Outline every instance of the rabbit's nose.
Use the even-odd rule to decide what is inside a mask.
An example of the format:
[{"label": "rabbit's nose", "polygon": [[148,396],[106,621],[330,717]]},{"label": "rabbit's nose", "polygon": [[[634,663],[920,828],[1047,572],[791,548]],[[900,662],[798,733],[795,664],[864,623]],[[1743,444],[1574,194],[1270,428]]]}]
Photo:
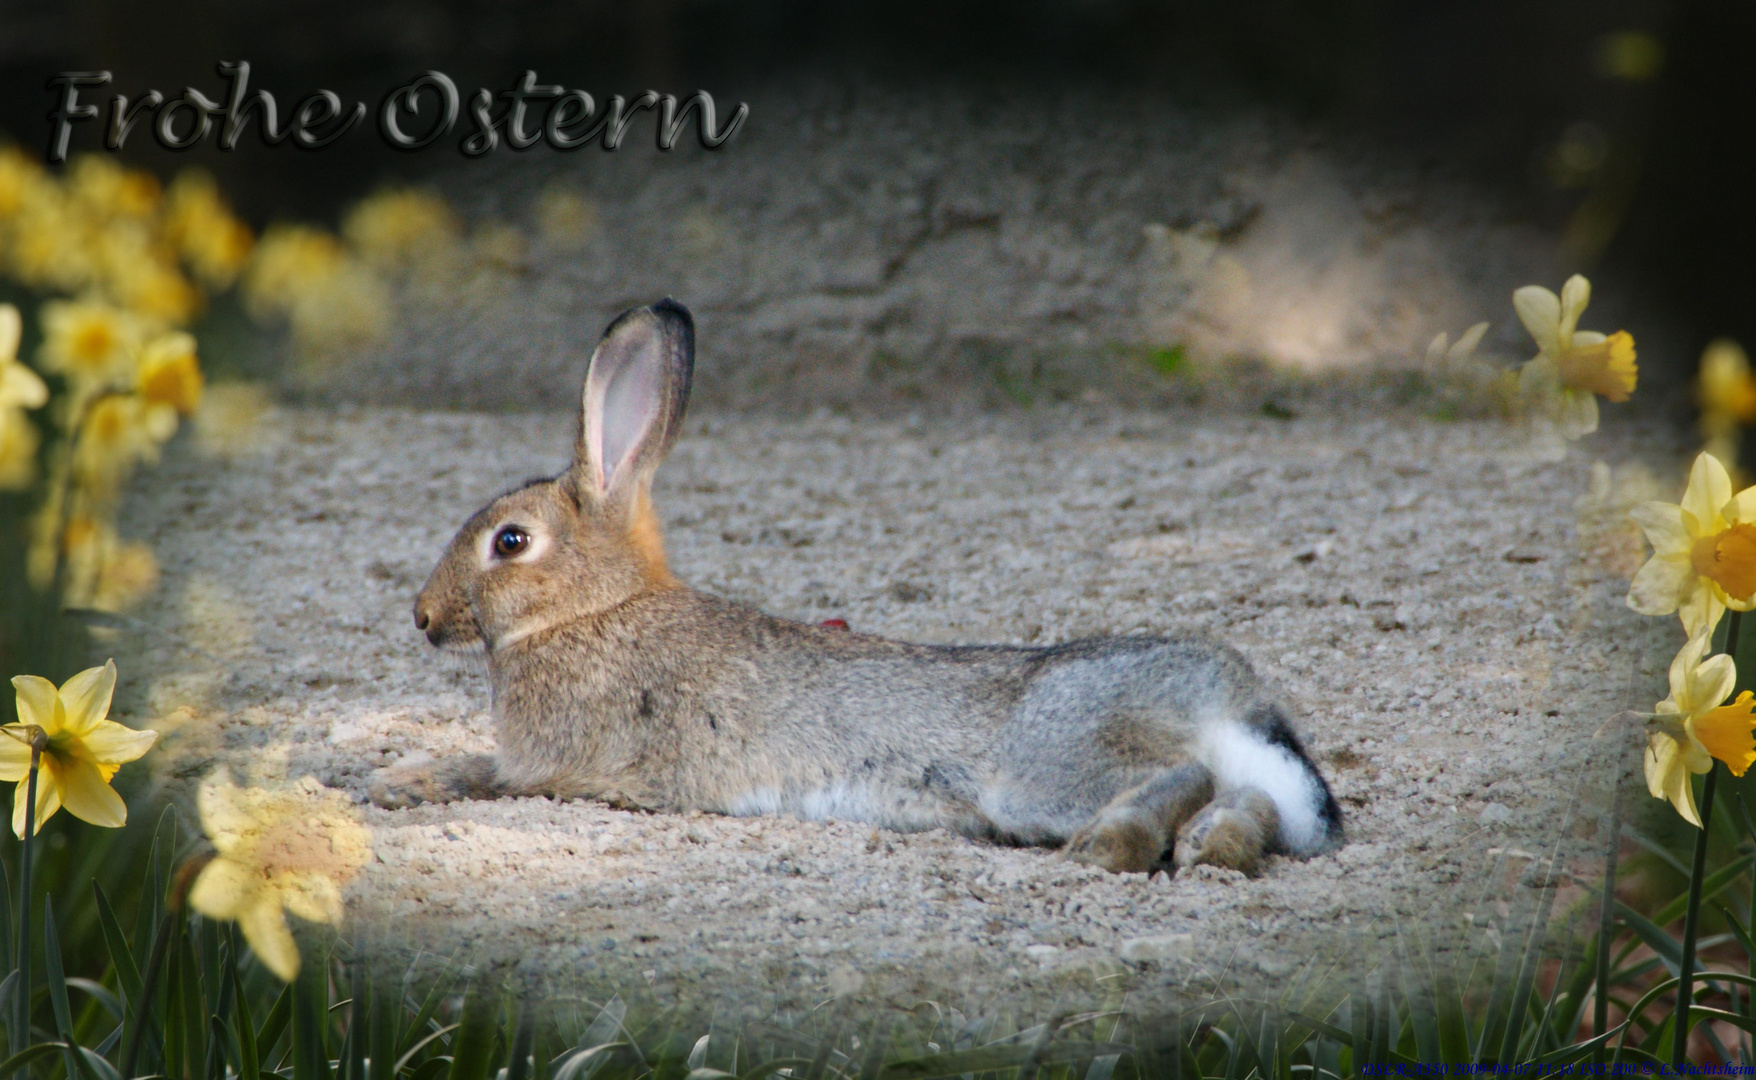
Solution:
[{"label": "rabbit's nose", "polygon": [[414,619],[417,630],[424,631],[428,629],[431,620],[428,613],[421,606],[417,605],[414,611]]}]

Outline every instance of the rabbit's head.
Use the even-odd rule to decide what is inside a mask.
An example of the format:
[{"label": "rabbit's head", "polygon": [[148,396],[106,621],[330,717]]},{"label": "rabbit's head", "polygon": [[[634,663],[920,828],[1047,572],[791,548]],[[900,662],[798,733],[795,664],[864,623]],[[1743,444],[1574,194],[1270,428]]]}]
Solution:
[{"label": "rabbit's head", "polygon": [[581,424],[572,465],[558,477],[532,482],[499,497],[473,516],[456,535],[416,600],[414,622],[434,644],[457,649],[483,645],[492,653],[547,628],[612,608],[644,592],[675,585],[666,565],[660,529],[648,493],[656,468],[680,431],[692,374],[694,325],[687,309],[668,298],[653,306],[628,310],[609,325],[595,351],[584,383]]}]

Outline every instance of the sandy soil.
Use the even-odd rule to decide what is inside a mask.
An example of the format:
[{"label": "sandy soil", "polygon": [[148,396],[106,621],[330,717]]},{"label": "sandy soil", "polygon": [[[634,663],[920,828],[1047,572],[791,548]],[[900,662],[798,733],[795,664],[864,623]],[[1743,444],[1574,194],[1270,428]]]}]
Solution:
[{"label": "sandy soil", "polygon": [[[656,486],[675,570],[689,583],[802,621],[841,617],[863,630],[923,641],[1053,642],[1086,635],[1204,631],[1230,639],[1281,689],[1347,811],[1348,846],[1309,863],[1277,859],[1259,880],[1208,868],[1172,879],[1088,871],[1047,850],[990,848],[944,833],[901,835],[855,823],[653,815],[537,798],[360,812],[373,831],[374,861],[349,895],[359,918],[438,946],[538,958],[552,969],[596,978],[644,973],[653,986],[800,1004],[839,994],[1073,1000],[1121,983],[1146,1000],[1237,982],[1287,987],[1293,974],[1366,957],[1401,927],[1492,948],[1522,876],[1558,850],[1561,868],[1588,872],[1603,780],[1626,743],[1594,735],[1616,711],[1657,699],[1674,627],[1634,616],[1620,602],[1637,548],[1624,528],[1577,528],[1574,503],[1591,485],[1588,458],[1546,464],[1504,423],[1434,423],[1403,414],[1274,419],[1070,408],[911,421],[696,416]],[[410,622],[411,599],[454,528],[498,489],[564,464],[571,426],[564,417],[280,411],[259,427],[260,445],[220,466],[185,448],[154,473],[123,518],[161,554],[166,584],[142,618],[163,632],[133,632],[118,642],[129,714],[193,708],[164,759],[185,779],[223,763],[257,778],[311,774],[360,798],[373,769],[493,745],[482,665],[429,648]],[[1599,435],[1598,454],[1628,443]]]}]

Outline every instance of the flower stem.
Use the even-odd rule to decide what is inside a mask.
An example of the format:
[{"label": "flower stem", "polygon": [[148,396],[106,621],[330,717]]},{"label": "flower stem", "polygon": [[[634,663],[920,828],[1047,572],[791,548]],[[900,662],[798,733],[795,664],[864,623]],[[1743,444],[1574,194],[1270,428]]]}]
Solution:
[{"label": "flower stem", "polygon": [[[1680,1069],[1687,1059],[1687,1041],[1690,1023],[1701,898],[1719,763],[1716,758],[1706,776],[1699,805],[1699,813],[1702,825],[1696,838],[1690,877],[1679,971],[1676,1014],[1673,1030],[1673,1062]],[[1730,611],[1724,652],[1735,658],[1738,649],[1741,626],[1741,612]]]},{"label": "flower stem", "polygon": [[13,993],[14,1017],[10,1027],[15,1045],[9,1045],[8,1052],[14,1055],[30,1044],[31,959],[32,945],[31,922],[31,890],[33,834],[35,830],[35,809],[41,754],[41,747],[33,740],[30,766],[27,776],[26,802],[24,832],[21,840],[18,909],[18,928],[16,980]]}]

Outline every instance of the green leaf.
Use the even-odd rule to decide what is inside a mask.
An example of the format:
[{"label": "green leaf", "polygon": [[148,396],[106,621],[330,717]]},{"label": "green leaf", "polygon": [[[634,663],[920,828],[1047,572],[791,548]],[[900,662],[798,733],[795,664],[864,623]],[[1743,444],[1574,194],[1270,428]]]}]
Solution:
[{"label": "green leaf", "polygon": [[128,946],[113,910],[101,886],[94,880],[93,885],[95,905],[100,925],[111,962],[117,974],[124,1000],[128,1002],[138,1002],[141,995],[141,977],[133,955]]},{"label": "green leaf", "polygon": [[330,1080],[329,1063],[325,1037],[328,1016],[326,964],[304,963],[292,984],[293,1080]]},{"label": "green leaf", "polygon": [[[406,1067],[417,1053],[429,1044],[457,1029],[460,1024],[453,1024],[436,1029],[425,1038],[419,1040],[398,1059],[392,1071],[392,1075],[399,1073]],[[422,1064],[431,1064],[430,1060]],[[448,1061],[448,1057],[442,1059]]]},{"label": "green leaf", "polygon": [[267,1065],[266,1055],[271,1054],[286,1031],[291,1018],[295,984],[287,984],[282,990],[257,1032],[254,1040],[263,1058],[261,1063],[265,1069]]},{"label": "green leaf", "polygon": [[66,980],[52,902],[46,898],[44,912],[45,974],[58,1036],[68,1050],[65,1056],[68,1075],[93,1080],[92,1074],[88,1070],[84,1056],[77,1052],[77,1044],[73,1039],[73,1021],[66,990]]},{"label": "green leaf", "polygon": [[498,1011],[496,995],[488,988],[475,983],[466,990],[457,1034],[452,1041],[452,1063],[447,1080],[488,1080],[493,1066],[491,1057]]},{"label": "green leaf", "polygon": [[1681,943],[1658,926],[1622,902],[1617,900],[1616,909],[1618,918],[1643,942],[1653,951],[1673,976],[1678,973],[1681,962]]},{"label": "green leaf", "polygon": [[42,1059],[66,1050],[66,1044],[55,1042],[46,1042],[31,1046],[11,1056],[0,1064],[0,1076],[10,1076],[24,1069]]},{"label": "green leaf", "polygon": [[[946,1052],[892,1062],[883,1066],[880,1074],[883,1080],[926,1080],[930,1078],[993,1071],[1021,1066],[1039,1049],[1034,1045],[1014,1043],[1005,1045],[992,1045],[967,1050]],[[1131,1055],[1133,1051],[1127,1044],[1089,1041],[1069,1041],[1060,1043],[1049,1043],[1041,1047],[1038,1059],[1043,1064],[1065,1062],[1111,1055]]]}]

